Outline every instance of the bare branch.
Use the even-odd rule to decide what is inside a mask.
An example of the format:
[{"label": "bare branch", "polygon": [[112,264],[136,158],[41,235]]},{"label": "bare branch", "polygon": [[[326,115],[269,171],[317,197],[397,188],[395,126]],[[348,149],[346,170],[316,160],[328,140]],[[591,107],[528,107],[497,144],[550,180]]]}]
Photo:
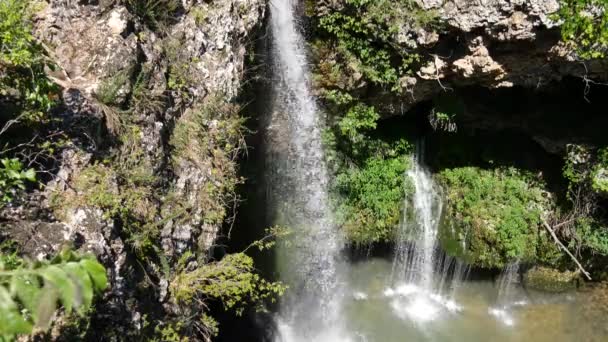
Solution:
[{"label": "bare branch", "polygon": [[581,272],[586,276],[588,280],[592,280],[592,279],[589,272],[587,272],[581,264],[576,258],[561,242],[558,238],[554,231],[545,220],[541,216],[541,220],[544,226],[551,235],[556,243],[564,252],[570,256],[570,257],[575,263]]}]

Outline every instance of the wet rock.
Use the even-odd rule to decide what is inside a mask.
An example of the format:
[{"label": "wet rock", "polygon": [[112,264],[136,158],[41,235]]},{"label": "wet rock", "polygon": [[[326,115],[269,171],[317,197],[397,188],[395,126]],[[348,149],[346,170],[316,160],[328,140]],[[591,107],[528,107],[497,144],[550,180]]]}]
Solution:
[{"label": "wet rock", "polygon": [[562,292],[575,289],[580,279],[580,272],[576,271],[566,271],[562,272],[558,270],[546,267],[536,266],[525,273],[523,277],[525,288],[549,292]]}]

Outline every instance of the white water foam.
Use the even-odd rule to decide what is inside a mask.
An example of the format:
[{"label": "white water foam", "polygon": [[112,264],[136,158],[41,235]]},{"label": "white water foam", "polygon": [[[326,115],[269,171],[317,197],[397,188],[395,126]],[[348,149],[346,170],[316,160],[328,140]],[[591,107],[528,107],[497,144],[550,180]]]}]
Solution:
[{"label": "white water foam", "polygon": [[414,284],[400,284],[393,288],[386,288],[383,293],[385,297],[393,298],[390,303],[391,308],[398,317],[405,320],[410,320],[418,323],[422,323],[432,321],[447,313],[456,313],[462,311],[462,307],[453,300],[435,293],[430,292]]}]

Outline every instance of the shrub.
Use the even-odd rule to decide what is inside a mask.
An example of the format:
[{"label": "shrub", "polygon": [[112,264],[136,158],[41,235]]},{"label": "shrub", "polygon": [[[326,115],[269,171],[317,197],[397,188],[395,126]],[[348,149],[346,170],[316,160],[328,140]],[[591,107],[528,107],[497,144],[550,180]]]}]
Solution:
[{"label": "shrub", "polygon": [[342,226],[349,241],[356,244],[366,244],[389,241],[394,238],[394,229],[398,226],[406,194],[411,193],[405,174],[410,165],[406,154],[395,158],[384,158],[380,157],[370,158],[362,167],[349,169],[337,176],[336,183],[336,189],[341,198],[340,214],[342,218]]},{"label": "shrub", "polygon": [[412,66],[421,60],[418,54],[409,54],[403,51],[402,47],[395,47],[394,38],[401,27],[408,27],[413,29],[432,26],[437,23],[434,12],[421,10],[415,1],[409,0],[390,1],[386,0],[371,1],[367,0],[344,0],[344,7],[319,17],[318,25],[322,32],[334,39],[338,50],[351,62],[357,64],[365,76],[374,83],[398,88],[398,79],[403,75],[412,71]]},{"label": "shrub", "polygon": [[2,48],[0,52],[0,94],[6,95],[16,90],[19,94],[19,98],[22,109],[21,116],[27,121],[37,122],[43,118],[45,113],[55,104],[58,91],[57,87],[47,79],[44,70],[47,60],[41,48],[32,35],[32,18],[35,7],[33,1],[15,0],[5,0],[0,2],[0,44]]},{"label": "shrub", "polygon": [[34,169],[23,170],[23,165],[18,159],[12,158],[14,159],[4,159],[0,160],[2,166],[0,166],[0,207],[9,202],[12,201],[15,191],[25,189],[25,181],[36,182],[36,174]]},{"label": "shrub", "polygon": [[450,240],[464,241],[464,250],[453,249],[456,245],[461,249],[462,243],[452,244],[448,251],[454,254],[459,254],[471,263],[485,267],[502,267],[506,264],[518,260],[535,260],[536,250],[547,238],[539,240],[539,236],[544,236],[544,230],[540,226],[541,213],[550,208],[550,203],[546,196],[543,182],[524,172],[513,168],[504,168],[485,170],[474,167],[463,167],[443,170],[439,175],[439,179],[445,188],[447,197],[447,220],[452,222],[454,233],[445,226],[442,232],[442,241],[449,244]]},{"label": "shrub", "polygon": [[[173,300],[182,305],[191,306],[195,303],[206,303],[210,301],[220,301],[226,310],[233,310],[240,316],[246,307],[252,306],[258,310],[264,310],[264,305],[267,301],[275,302],[276,298],[284,293],[286,287],[280,283],[267,281],[255,272],[254,263],[252,258],[243,253],[227,254],[221,261],[204,264],[192,271],[184,271],[178,274],[171,283],[170,288]],[[197,325],[201,327],[198,330],[203,332],[204,337],[208,338],[217,334],[218,330],[218,323],[211,317],[204,313],[198,312],[194,314],[198,319]]]},{"label": "shrub", "polygon": [[394,237],[393,231],[399,222],[404,199],[409,190],[405,175],[409,165],[410,146],[406,140],[383,135],[378,129],[379,114],[374,107],[366,104],[346,93],[331,89],[324,94],[331,111],[336,114],[335,121],[324,133],[324,141],[327,151],[326,155],[336,174],[333,189],[339,210],[339,222],[349,242],[361,245],[389,241]]},{"label": "shrub", "polygon": [[584,59],[605,57],[608,46],[608,3],[604,0],[560,0],[560,10],[556,17],[563,21],[561,27],[562,39],[569,44],[575,47],[579,56]]}]

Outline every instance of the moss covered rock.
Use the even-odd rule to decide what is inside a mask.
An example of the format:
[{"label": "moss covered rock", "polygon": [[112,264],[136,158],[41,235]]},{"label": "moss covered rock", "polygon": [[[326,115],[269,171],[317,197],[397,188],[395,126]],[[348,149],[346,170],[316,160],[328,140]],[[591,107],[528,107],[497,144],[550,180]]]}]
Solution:
[{"label": "moss covered rock", "polygon": [[441,242],[449,254],[460,256],[472,264],[488,268],[501,268],[513,261],[532,261],[538,257],[537,250],[554,250],[544,230],[540,228],[540,218],[542,213],[551,207],[550,197],[544,190],[545,186],[543,182],[532,175],[513,168],[499,168],[488,170],[475,167],[464,167],[442,170],[438,177],[446,192],[447,206],[444,218],[445,223],[441,231]]},{"label": "moss covered rock", "polygon": [[527,288],[537,290],[551,292],[562,292],[576,288],[578,281],[580,277],[580,273],[575,271],[566,271],[562,272],[556,269],[538,266],[537,266],[527,271],[524,275],[524,283]]}]

